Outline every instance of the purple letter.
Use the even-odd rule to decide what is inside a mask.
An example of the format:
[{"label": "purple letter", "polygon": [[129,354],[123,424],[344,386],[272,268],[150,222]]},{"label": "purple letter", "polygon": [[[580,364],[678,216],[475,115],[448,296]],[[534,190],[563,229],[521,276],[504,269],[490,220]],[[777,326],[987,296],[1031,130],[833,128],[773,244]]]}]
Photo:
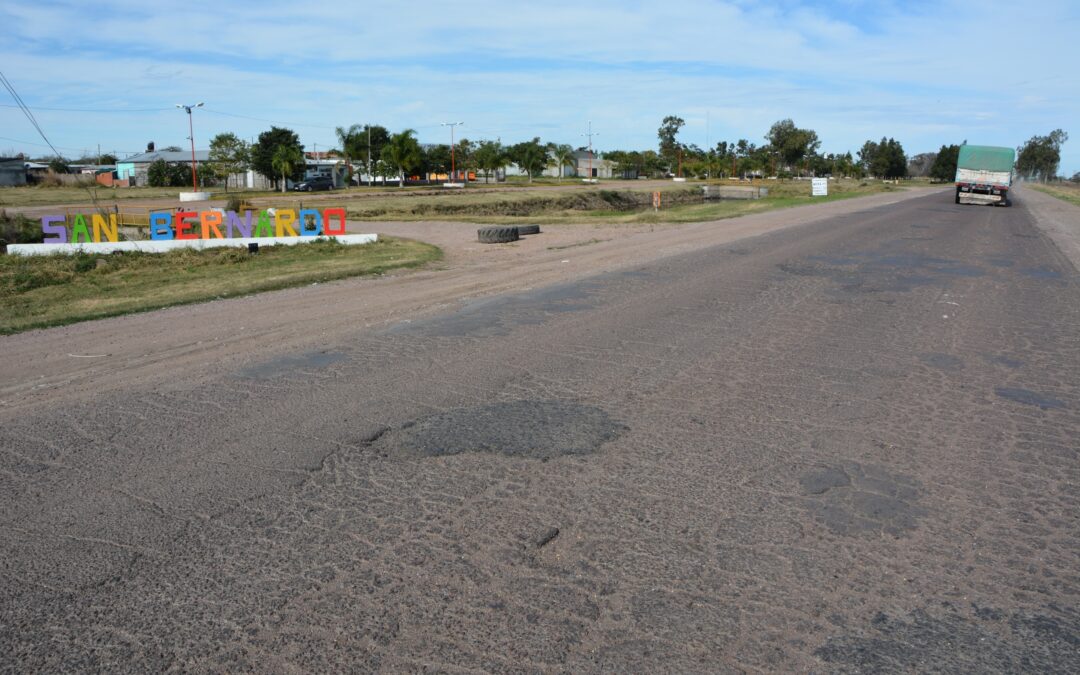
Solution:
[{"label": "purple letter", "polygon": [[67,242],[67,227],[63,224],[55,226],[49,224],[55,222],[64,223],[65,219],[63,216],[44,216],[42,219],[42,230],[44,235],[56,235],[52,238],[45,237],[44,243],[51,244],[62,244]]}]

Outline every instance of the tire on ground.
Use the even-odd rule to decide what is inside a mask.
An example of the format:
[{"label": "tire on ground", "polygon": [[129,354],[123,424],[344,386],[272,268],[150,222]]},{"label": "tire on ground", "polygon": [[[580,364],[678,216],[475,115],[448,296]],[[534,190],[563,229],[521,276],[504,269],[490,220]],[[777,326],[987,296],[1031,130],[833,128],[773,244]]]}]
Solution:
[{"label": "tire on ground", "polygon": [[540,226],[537,224],[531,224],[529,225],[518,225],[517,227],[518,233],[520,236],[536,234],[540,234]]},{"label": "tire on ground", "polygon": [[510,226],[498,226],[494,227],[486,227],[478,229],[478,241],[481,243],[505,243],[515,241],[519,239],[518,227]]}]

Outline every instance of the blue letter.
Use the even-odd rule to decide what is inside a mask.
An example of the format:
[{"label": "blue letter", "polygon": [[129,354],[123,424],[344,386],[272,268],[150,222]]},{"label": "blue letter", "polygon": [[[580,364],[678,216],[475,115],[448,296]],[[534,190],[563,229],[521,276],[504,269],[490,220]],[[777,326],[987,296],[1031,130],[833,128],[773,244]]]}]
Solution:
[{"label": "blue letter", "polygon": [[[300,236],[319,236],[322,231],[322,219],[321,215],[317,210],[311,209],[307,209],[299,211]],[[312,228],[309,232],[307,224],[308,216],[312,221]]]},{"label": "blue letter", "polygon": [[149,218],[149,227],[152,240],[172,240],[174,236],[171,224],[172,216],[171,212],[151,212]]}]

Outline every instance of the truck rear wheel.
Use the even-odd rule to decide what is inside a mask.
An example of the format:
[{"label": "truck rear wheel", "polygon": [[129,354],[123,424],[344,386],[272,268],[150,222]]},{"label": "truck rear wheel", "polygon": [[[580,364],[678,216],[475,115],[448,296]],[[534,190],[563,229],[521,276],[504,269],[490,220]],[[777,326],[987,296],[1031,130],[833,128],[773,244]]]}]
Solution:
[{"label": "truck rear wheel", "polygon": [[955,202],[956,204],[960,204],[960,196],[961,192],[958,188],[955,195]]}]

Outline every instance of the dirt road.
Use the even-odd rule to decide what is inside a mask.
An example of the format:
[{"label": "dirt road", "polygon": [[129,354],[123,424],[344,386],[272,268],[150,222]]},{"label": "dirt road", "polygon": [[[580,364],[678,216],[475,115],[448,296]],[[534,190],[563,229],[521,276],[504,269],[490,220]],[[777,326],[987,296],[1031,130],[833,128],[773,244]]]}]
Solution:
[{"label": "dirt road", "polygon": [[1080,217],[1020,191],[1014,209],[956,208],[949,190],[883,195],[726,221],[653,229],[554,230],[509,247],[480,247],[463,224],[396,224],[380,230],[428,239],[447,247],[446,269],[371,280],[355,280],[0,338],[5,357],[0,408],[0,556],[0,664],[18,670],[130,669],[637,672],[944,670],[1075,671],[1080,668],[1080,347],[1080,276],[1043,228],[1080,233]]}]

